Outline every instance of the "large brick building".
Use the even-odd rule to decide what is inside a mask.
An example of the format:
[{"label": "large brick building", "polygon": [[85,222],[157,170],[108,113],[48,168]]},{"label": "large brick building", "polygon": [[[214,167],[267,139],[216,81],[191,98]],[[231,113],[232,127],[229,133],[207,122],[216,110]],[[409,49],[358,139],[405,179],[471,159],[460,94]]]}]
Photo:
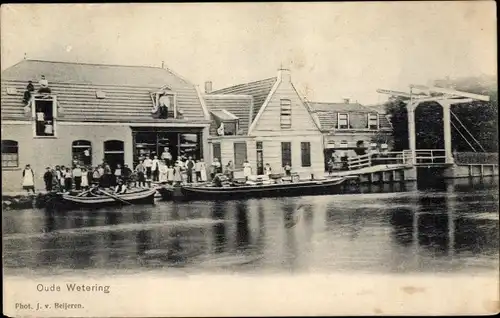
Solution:
[{"label": "large brick building", "polygon": [[[24,60],[2,72],[1,91],[2,145],[2,191],[19,191],[21,187],[21,172],[26,164],[31,164],[35,173],[36,188],[44,188],[42,176],[46,166],[64,165],[69,167],[74,160],[88,166],[95,166],[105,161],[114,166],[119,163],[131,166],[136,164],[140,158],[149,155],[160,155],[166,146],[175,158],[182,155],[208,158],[208,140],[210,117],[201,95],[194,85],[168,69],[153,67],[107,65],[41,61],[35,60]],[[169,104],[168,113],[158,116],[158,101],[163,95]],[[35,89],[29,102],[22,101],[29,81],[33,81]],[[43,75],[48,82],[51,93],[38,93],[40,79]]]}]

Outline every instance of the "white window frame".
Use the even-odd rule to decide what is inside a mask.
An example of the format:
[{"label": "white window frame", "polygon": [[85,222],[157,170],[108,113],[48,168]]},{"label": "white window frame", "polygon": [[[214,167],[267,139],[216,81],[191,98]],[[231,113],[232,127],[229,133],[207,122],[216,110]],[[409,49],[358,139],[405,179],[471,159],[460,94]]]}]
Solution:
[{"label": "white window frame", "polygon": [[[368,113],[367,116],[367,129],[372,130],[378,130],[380,126],[379,121],[379,117],[377,113]],[[370,124],[370,120],[376,120],[376,128],[372,129]]]},{"label": "white window frame", "polygon": [[[19,142],[15,140],[9,139],[2,139],[2,143],[4,141],[8,141],[15,142],[16,151],[15,154],[17,157],[16,164],[18,165],[14,166],[4,166],[3,163],[4,165],[3,154],[4,156],[3,148],[2,150],[2,169],[6,169],[7,170],[12,169],[16,169],[20,167],[19,152]],[[4,153],[7,154],[13,154],[11,153]],[[7,160],[10,161],[15,161],[13,160]]]},{"label": "white window frame", "polygon": [[[344,130],[350,129],[350,122],[349,113],[338,113],[337,116],[337,129]],[[340,117],[342,116],[344,115],[346,116],[347,124],[347,128],[341,128],[340,121],[341,120]]]},{"label": "white window frame", "polygon": [[32,120],[32,125],[33,137],[36,138],[46,139],[57,138],[58,136],[58,129],[56,129],[56,126],[58,114],[57,113],[58,109],[57,96],[55,95],[48,95],[50,96],[52,100],[53,114],[53,129],[54,135],[52,136],[38,136],[36,133],[36,100],[47,100],[42,98],[38,98],[38,96],[43,96],[39,94],[35,94],[32,98],[31,102]]},{"label": "white window frame", "polygon": [[173,96],[174,112],[174,119],[177,119],[178,115],[177,106],[177,95],[175,92],[171,92],[167,90],[167,91],[160,92],[156,92],[154,101],[155,107],[159,107],[159,100],[161,95],[168,95]]}]

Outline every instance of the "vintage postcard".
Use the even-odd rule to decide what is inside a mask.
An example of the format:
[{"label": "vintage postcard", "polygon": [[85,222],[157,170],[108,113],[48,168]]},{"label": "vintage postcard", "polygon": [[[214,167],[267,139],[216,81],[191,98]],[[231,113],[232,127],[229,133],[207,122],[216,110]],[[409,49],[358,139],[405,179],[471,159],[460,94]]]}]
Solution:
[{"label": "vintage postcard", "polygon": [[496,3],[492,1],[396,2],[85,4],[7,4],[1,6],[1,96],[3,313],[10,317],[193,317],[336,315],[439,315],[494,314],[499,312],[498,110]]}]

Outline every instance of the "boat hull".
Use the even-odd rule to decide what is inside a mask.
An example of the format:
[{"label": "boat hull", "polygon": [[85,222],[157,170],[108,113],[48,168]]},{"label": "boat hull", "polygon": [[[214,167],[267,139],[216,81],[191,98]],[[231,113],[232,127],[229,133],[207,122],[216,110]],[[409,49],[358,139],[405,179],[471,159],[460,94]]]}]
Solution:
[{"label": "boat hull", "polygon": [[336,179],[289,183],[269,185],[246,186],[234,187],[208,187],[182,186],[181,188],[183,199],[192,200],[228,200],[246,198],[277,197],[310,196],[308,195],[324,195],[354,193],[359,191],[357,184],[357,178],[350,177]]},{"label": "boat hull", "polygon": [[112,198],[108,196],[88,197],[82,197],[66,194],[60,194],[58,198],[54,199],[51,206],[53,207],[69,209],[74,208],[82,208],[86,207],[91,208],[99,208],[107,206],[113,206],[128,205],[126,202],[133,204],[154,204],[154,197],[156,193],[156,189],[148,189],[148,190],[129,193],[116,196],[122,200]]}]

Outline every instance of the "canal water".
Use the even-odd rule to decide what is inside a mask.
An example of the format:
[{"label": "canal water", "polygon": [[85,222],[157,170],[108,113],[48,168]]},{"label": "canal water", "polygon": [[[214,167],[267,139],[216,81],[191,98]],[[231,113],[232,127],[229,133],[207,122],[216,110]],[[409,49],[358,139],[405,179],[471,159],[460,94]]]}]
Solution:
[{"label": "canal water", "polygon": [[202,201],[185,203],[159,202],[154,206],[135,206],[90,210],[68,211],[49,211],[33,209],[3,212],[4,273],[9,276],[56,275],[79,272],[94,275],[112,273],[140,273],[146,271],[197,273],[375,273],[380,274],[421,273],[454,273],[461,274],[496,271],[499,265],[498,179],[481,178],[440,182],[412,189],[401,185],[365,186],[360,194],[282,198],[253,199],[242,201],[210,202]]}]

